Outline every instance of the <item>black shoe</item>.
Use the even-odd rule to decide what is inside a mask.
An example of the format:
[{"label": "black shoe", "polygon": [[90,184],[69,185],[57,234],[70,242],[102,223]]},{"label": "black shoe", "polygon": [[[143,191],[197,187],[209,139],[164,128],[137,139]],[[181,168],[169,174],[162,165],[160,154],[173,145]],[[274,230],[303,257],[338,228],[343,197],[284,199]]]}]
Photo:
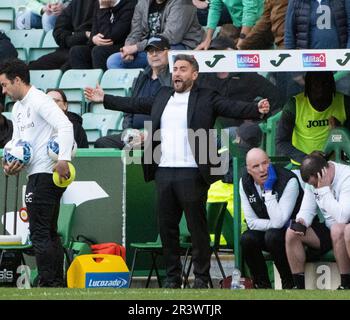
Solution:
[{"label": "black shoe", "polygon": [[282,283],[282,289],[292,289],[294,288],[294,284],[293,279],[283,279],[283,277],[281,281]]},{"label": "black shoe", "polygon": [[345,286],[339,285],[337,289],[338,290],[349,290],[350,288],[349,286]]},{"label": "black shoe", "polygon": [[254,288],[257,289],[272,289],[272,287],[270,282],[260,281],[258,282],[254,282]]},{"label": "black shoe", "polygon": [[177,282],[168,281],[164,281],[166,282],[164,283],[163,288],[170,289],[180,289],[181,287],[181,283]]},{"label": "black shoe", "polygon": [[209,288],[208,284],[209,283],[199,278],[195,278],[194,283],[192,287],[192,289],[207,289]]}]

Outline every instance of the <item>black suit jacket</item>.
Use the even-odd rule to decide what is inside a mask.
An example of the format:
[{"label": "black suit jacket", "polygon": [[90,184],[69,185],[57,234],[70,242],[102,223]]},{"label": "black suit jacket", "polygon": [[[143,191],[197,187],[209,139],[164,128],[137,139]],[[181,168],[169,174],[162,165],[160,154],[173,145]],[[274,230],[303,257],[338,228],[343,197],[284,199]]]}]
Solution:
[{"label": "black suit jacket", "polygon": [[[190,93],[188,105],[187,122],[188,128],[196,131],[200,129],[205,131],[208,137],[203,145],[199,148],[199,139],[196,139],[194,143],[190,141],[190,146],[199,170],[206,182],[210,184],[221,178],[224,172],[220,175],[211,175],[211,169],[220,165],[213,163],[209,157],[209,150],[216,150],[216,138],[208,131],[214,128],[215,120],[219,116],[243,119],[258,119],[261,115],[258,111],[257,103],[250,103],[235,101],[229,98],[222,97],[216,91],[200,88],[194,86]],[[144,147],[144,157],[143,162],[144,176],[146,181],[150,181],[154,179],[155,172],[158,166],[160,158],[160,152],[155,152],[156,148],[160,151],[159,141],[151,141],[156,130],[160,129],[161,117],[170,97],[174,94],[174,89],[169,87],[162,87],[155,97],[150,97],[134,98],[105,95],[103,103],[106,109],[117,110],[130,113],[137,113],[150,114],[152,123],[152,135],[149,134]],[[200,161],[200,155],[199,151],[206,153],[207,162]],[[155,159],[149,159],[154,154],[158,154]]]}]

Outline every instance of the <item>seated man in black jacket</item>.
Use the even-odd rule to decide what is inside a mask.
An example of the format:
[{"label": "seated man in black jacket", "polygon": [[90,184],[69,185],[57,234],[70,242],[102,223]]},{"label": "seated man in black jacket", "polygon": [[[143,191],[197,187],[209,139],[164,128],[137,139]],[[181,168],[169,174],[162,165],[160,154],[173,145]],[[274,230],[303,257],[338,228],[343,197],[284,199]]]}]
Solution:
[{"label": "seated man in black jacket", "polygon": [[55,27],[53,30],[53,36],[59,47],[55,52],[45,55],[34,61],[29,64],[29,69],[34,70],[43,70],[60,69],[64,72],[70,68],[69,61],[69,50],[74,46],[87,44],[91,34],[93,10],[97,0],[73,0],[63,11],[58,17],[56,21]]},{"label": "seated man in black jacket", "polygon": [[87,45],[78,45],[73,47],[70,51],[70,64],[73,69],[88,69],[93,68],[106,70],[106,62],[108,57],[112,54],[118,52],[124,44],[126,38],[130,31],[132,17],[137,0],[123,0],[119,1],[113,0],[100,0],[96,2],[93,17],[92,29],[89,41]]}]

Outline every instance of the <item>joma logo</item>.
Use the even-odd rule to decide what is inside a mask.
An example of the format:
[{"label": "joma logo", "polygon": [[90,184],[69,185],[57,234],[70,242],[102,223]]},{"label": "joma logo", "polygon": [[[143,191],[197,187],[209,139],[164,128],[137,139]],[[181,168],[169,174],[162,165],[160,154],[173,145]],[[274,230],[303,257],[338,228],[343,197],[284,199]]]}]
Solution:
[{"label": "joma logo", "polygon": [[307,126],[306,126],[307,128],[316,127],[328,126],[329,123],[328,119],[324,119],[326,120],[312,120],[314,121],[309,120]]}]

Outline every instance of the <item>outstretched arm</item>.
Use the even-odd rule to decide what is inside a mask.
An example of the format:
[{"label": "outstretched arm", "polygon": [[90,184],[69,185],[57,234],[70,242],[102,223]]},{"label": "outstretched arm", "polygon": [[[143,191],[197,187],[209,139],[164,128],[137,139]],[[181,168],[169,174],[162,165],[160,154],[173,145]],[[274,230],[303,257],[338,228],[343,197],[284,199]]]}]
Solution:
[{"label": "outstretched arm", "polygon": [[270,105],[267,99],[263,99],[258,102],[259,103],[251,102],[235,101],[230,98],[223,97],[219,95],[215,95],[213,99],[213,105],[218,116],[241,119],[261,119],[268,114],[270,109]]},{"label": "outstretched arm", "polygon": [[150,114],[154,100],[154,97],[131,98],[133,97],[122,97],[109,95],[105,95],[103,90],[98,84],[95,88],[88,87],[84,89],[85,97],[89,100],[93,102],[103,102],[105,108],[107,109],[121,111],[129,113],[146,114]]}]

